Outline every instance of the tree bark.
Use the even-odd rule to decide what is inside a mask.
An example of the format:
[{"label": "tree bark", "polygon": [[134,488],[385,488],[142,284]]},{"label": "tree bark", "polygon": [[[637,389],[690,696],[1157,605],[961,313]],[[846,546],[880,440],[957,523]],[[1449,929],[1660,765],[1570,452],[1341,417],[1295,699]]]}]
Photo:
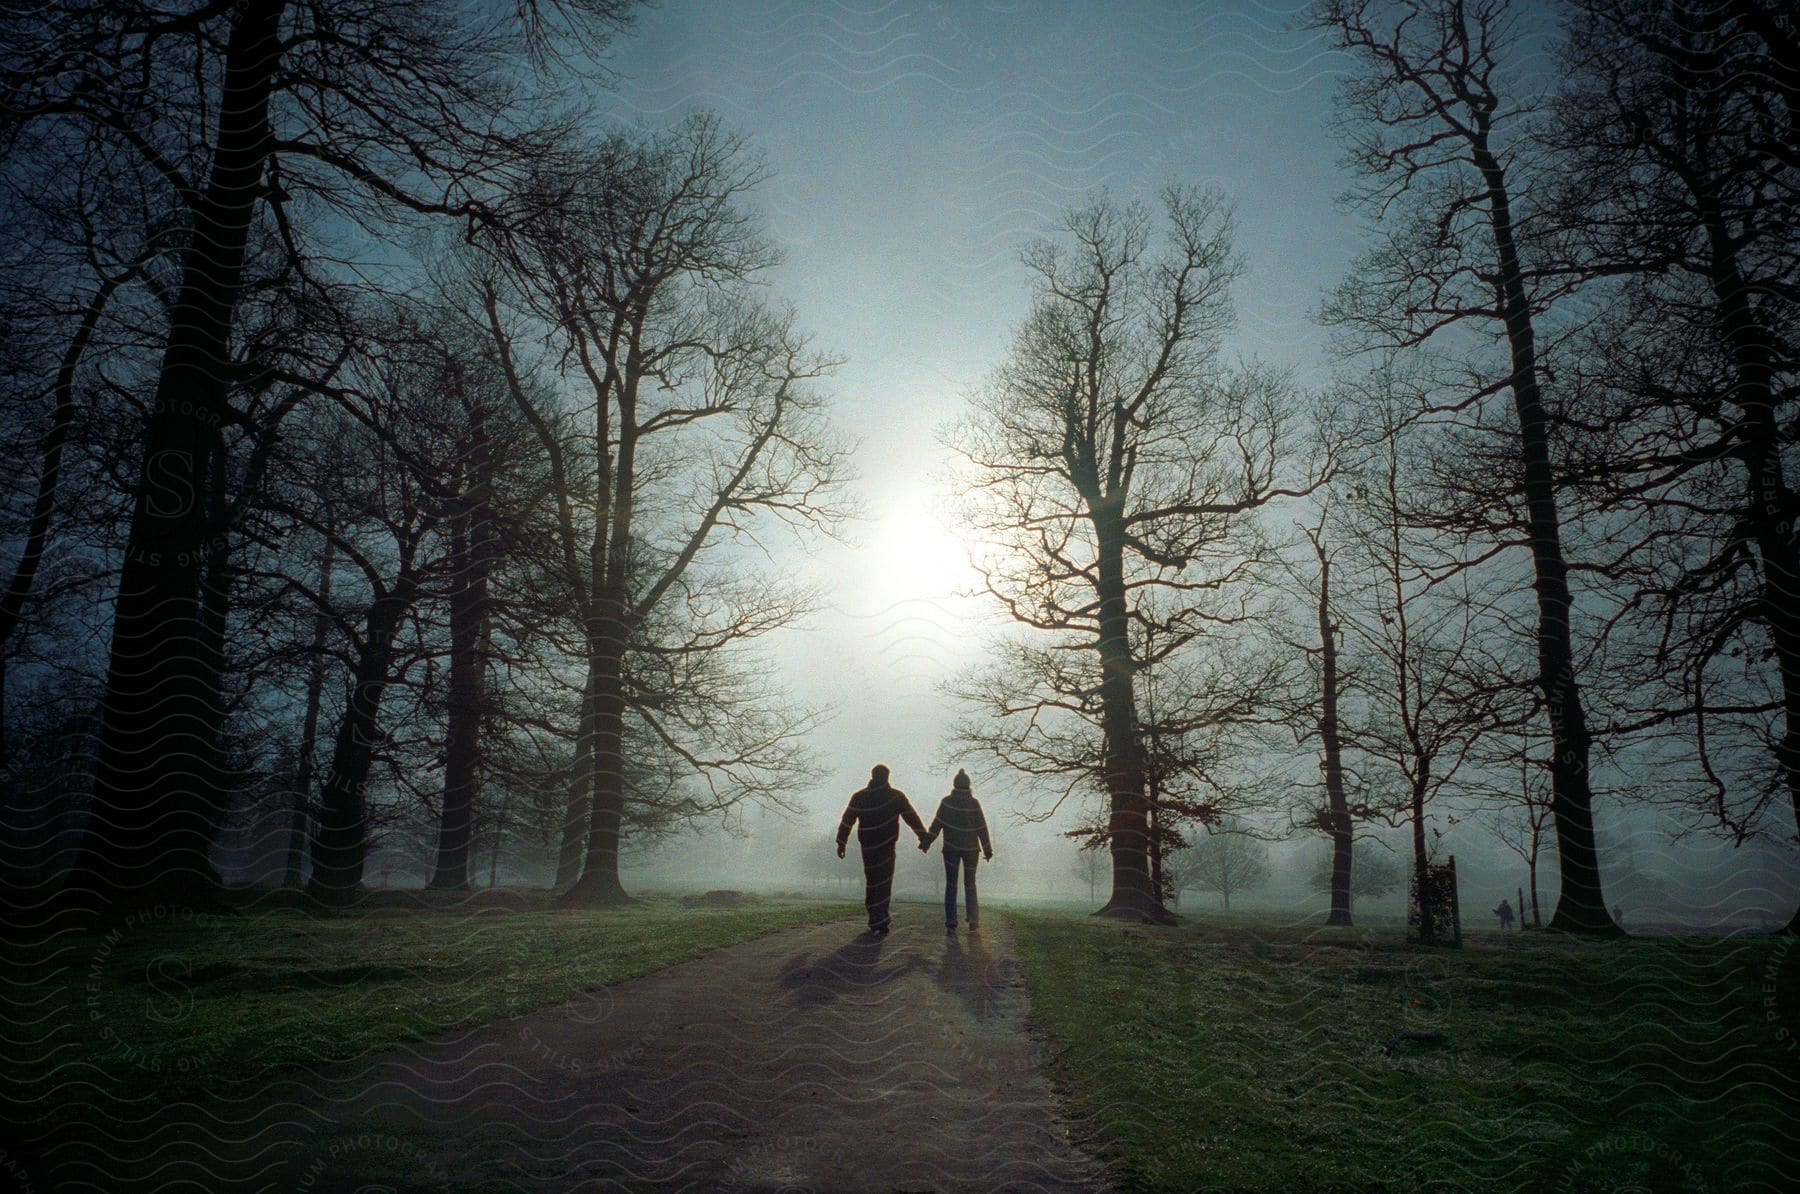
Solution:
[{"label": "tree bark", "polygon": [[314,840],[312,874],[307,889],[310,896],[322,903],[340,906],[353,902],[359,893],[366,856],[367,834],[366,785],[380,737],[380,707],[391,676],[396,636],[416,596],[418,579],[413,567],[414,543],[403,547],[400,573],[390,590],[378,596],[367,614],[364,637],[353,678],[351,698],[335,738],[332,764],[321,793],[318,831]]},{"label": "tree bark", "polygon": [[[624,776],[622,746],[625,703],[623,691],[623,629],[602,633],[594,659],[595,683],[592,712],[594,724],[592,762],[594,783],[582,876],[559,901],[567,905],[602,906],[633,902],[621,884],[619,862],[624,804]],[[616,618],[607,620],[616,627]]]},{"label": "tree bark", "polygon": [[269,101],[281,50],[279,33],[286,0],[245,0],[237,8],[224,56],[224,77],[210,175],[198,200],[154,401],[145,425],[142,461],[115,608],[90,816],[70,879],[70,893],[81,902],[125,910],[165,901],[196,907],[220,906],[218,886],[208,864],[209,808],[217,801],[203,762],[217,745],[208,739],[208,695],[218,687],[197,647],[208,518],[201,488],[208,482],[214,439],[226,419],[231,327],[251,224],[270,148]]},{"label": "tree bark", "polygon": [[1537,876],[1537,856],[1535,849],[1528,862],[1528,881],[1531,900],[1532,922],[1534,927],[1542,927],[1541,913],[1539,903]]},{"label": "tree bark", "polygon": [[[1730,358],[1732,374],[1731,402],[1743,413],[1737,455],[1745,470],[1745,521],[1761,562],[1758,616],[1768,630],[1782,686],[1783,729],[1775,744],[1776,767],[1787,788],[1796,828],[1800,832],[1800,597],[1800,501],[1787,485],[1780,457],[1781,437],[1770,347],[1778,341],[1753,310],[1737,258],[1736,243],[1722,215],[1719,198],[1702,185],[1691,186],[1708,238],[1708,275],[1716,300],[1717,328]],[[1784,930],[1789,934],[1800,933],[1799,909]]]},{"label": "tree bark", "polygon": [[1343,781],[1341,729],[1339,718],[1339,676],[1335,631],[1330,618],[1330,562],[1322,544],[1314,543],[1320,566],[1320,583],[1317,609],[1321,648],[1322,683],[1320,729],[1328,807],[1328,818],[1333,854],[1328,925],[1350,926],[1353,922],[1351,892],[1353,857],[1353,828]]},{"label": "tree bark", "polygon": [[1503,167],[1489,148],[1489,118],[1478,108],[1473,114],[1472,154],[1486,187],[1487,215],[1497,257],[1496,291],[1511,358],[1510,386],[1519,423],[1527,517],[1539,616],[1537,630],[1538,682],[1545,698],[1552,739],[1552,812],[1558,845],[1561,887],[1549,928],[1590,935],[1622,935],[1605,904],[1593,831],[1589,733],[1575,675],[1571,627],[1572,609],[1550,453],[1549,421],[1539,387],[1533,318],[1525,291],[1512,221],[1508,185]]},{"label": "tree bark", "polygon": [[1153,887],[1148,860],[1148,823],[1144,767],[1138,735],[1123,560],[1124,532],[1112,511],[1102,509],[1095,516],[1098,557],[1099,639],[1105,777],[1109,796],[1109,843],[1113,864],[1112,896],[1095,915],[1164,923],[1175,920],[1162,906]]},{"label": "tree bark", "polygon": [[596,409],[596,438],[601,461],[599,525],[590,553],[590,589],[592,605],[586,626],[592,686],[593,745],[591,757],[593,792],[582,876],[558,901],[568,906],[607,906],[633,902],[621,885],[619,859],[625,796],[623,733],[625,706],[624,660],[633,629],[629,613],[630,547],[635,506],[637,428],[637,378],[635,360],[643,316],[641,312],[627,347],[628,362],[617,395],[619,429],[613,467],[607,468],[604,460],[609,431],[604,403]]},{"label": "tree bark", "polygon": [[207,489],[210,533],[207,537],[195,653],[206,692],[201,705],[205,718],[194,762],[200,781],[197,786],[204,813],[203,871],[209,882],[222,882],[210,860],[211,850],[221,832],[233,792],[227,772],[223,734],[226,719],[225,668],[226,641],[235,574],[229,550],[230,523],[224,498],[225,466],[223,443],[215,440],[212,456],[213,462]]},{"label": "tree bark", "polygon": [[1420,942],[1427,945],[1436,944],[1433,897],[1424,821],[1424,798],[1428,785],[1428,771],[1420,760],[1420,769],[1412,782],[1410,813],[1413,856],[1413,871],[1417,888],[1420,919]]},{"label": "tree bark", "polygon": [[[283,886],[295,890],[302,888],[304,856],[310,841],[312,821],[310,808],[317,752],[317,734],[326,671],[325,644],[330,626],[330,617],[322,609],[315,612],[304,712],[294,781],[295,806]],[[317,591],[321,602],[330,602],[336,545],[327,538],[321,558]]]},{"label": "tree bark", "polygon": [[42,442],[38,489],[22,550],[0,604],[0,771],[10,766],[5,713],[6,667],[13,637],[21,622],[25,606],[35,587],[35,581],[45,553],[59,487],[62,454],[75,413],[74,378],[98,323],[114,292],[138,273],[144,262],[141,258],[116,275],[106,276],[88,304],[60,363],[53,387],[54,405],[50,426]]},{"label": "tree bark", "polygon": [[444,788],[436,863],[429,887],[442,890],[465,890],[470,886],[469,872],[474,810],[479,791],[484,711],[484,646],[492,552],[489,510],[491,487],[485,432],[479,407],[470,411],[469,477],[472,482],[451,525],[452,577],[449,604],[450,651]]},{"label": "tree bark", "polygon": [[559,891],[567,889],[579,879],[585,855],[592,810],[594,737],[597,730],[594,709],[595,672],[590,662],[579,713],[574,755],[572,759],[565,816],[554,887]]}]

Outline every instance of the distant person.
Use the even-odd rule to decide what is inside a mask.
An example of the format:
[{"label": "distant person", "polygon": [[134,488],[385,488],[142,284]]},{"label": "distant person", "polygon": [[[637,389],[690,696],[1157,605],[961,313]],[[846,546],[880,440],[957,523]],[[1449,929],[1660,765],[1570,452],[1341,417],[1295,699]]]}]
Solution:
[{"label": "distant person", "polygon": [[899,819],[904,818],[924,845],[925,827],[904,793],[889,784],[889,768],[878,763],[872,770],[869,785],[852,795],[841,820],[836,837],[838,857],[845,858],[847,841],[852,827],[856,825],[866,879],[865,901],[870,931],[883,936],[890,930],[890,907]]},{"label": "distant person", "polygon": [[1498,916],[1502,930],[1511,929],[1516,916],[1508,900],[1503,898],[1501,902],[1493,911]]},{"label": "distant person", "polygon": [[952,792],[941,801],[931,826],[920,842],[920,850],[926,852],[941,831],[944,838],[943,855],[946,885],[945,896],[946,930],[953,933],[957,926],[957,878],[959,867],[964,875],[968,928],[970,932],[978,931],[979,919],[976,876],[977,850],[988,861],[993,857],[990,835],[982,807],[972,793],[970,778],[960,768],[954,777]]}]

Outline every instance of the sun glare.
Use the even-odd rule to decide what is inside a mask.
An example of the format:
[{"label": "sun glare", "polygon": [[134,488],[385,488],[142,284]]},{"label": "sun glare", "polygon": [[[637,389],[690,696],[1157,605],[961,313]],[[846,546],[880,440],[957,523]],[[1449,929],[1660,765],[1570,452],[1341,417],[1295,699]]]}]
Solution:
[{"label": "sun glare", "polygon": [[969,590],[978,580],[963,541],[928,504],[920,501],[891,509],[870,532],[866,540],[868,558],[884,575],[884,584],[895,586],[897,596],[947,598]]}]

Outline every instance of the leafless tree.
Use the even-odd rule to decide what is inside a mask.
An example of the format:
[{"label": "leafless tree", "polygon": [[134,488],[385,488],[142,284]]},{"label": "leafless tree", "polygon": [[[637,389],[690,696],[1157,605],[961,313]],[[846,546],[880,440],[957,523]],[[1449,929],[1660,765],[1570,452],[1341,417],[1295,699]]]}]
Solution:
[{"label": "leafless tree", "polygon": [[[1348,491],[1338,523],[1352,572],[1338,611],[1359,663],[1352,685],[1360,712],[1353,740],[1368,762],[1369,804],[1410,829],[1413,874],[1426,874],[1434,843],[1428,820],[1435,805],[1473,771],[1473,753],[1487,734],[1501,728],[1500,707],[1511,690],[1500,647],[1511,639],[1505,621],[1488,608],[1451,545],[1432,532],[1418,533],[1414,506],[1425,489],[1408,476],[1403,462],[1419,453],[1416,441],[1431,432],[1391,408],[1369,414],[1384,433],[1371,457],[1344,475]],[[1434,930],[1428,883],[1420,886],[1422,940],[1431,944]]]},{"label": "leafless tree", "polygon": [[77,162],[95,152],[127,152],[160,179],[186,237],[140,444],[139,473],[118,589],[91,813],[70,890],[115,908],[172,897],[197,906],[214,902],[217,882],[206,859],[218,805],[216,697],[220,665],[203,605],[209,578],[220,432],[247,417],[230,399],[242,363],[234,329],[255,231],[261,227],[305,269],[307,224],[323,211],[376,224],[395,211],[476,218],[487,190],[504,184],[508,169],[546,149],[525,73],[508,67],[551,51],[558,32],[604,37],[627,11],[614,0],[522,3],[517,20],[496,23],[443,0],[340,0],[312,5],[273,0],[197,2],[178,5],[57,3],[8,10],[0,34],[9,51],[0,102],[0,152],[63,152]]},{"label": "leafless tree", "polygon": [[1184,888],[1211,892],[1220,895],[1225,910],[1229,911],[1232,896],[1263,886],[1270,877],[1267,847],[1257,838],[1235,831],[1229,823],[1214,831],[1210,831],[1193,844],[1173,857],[1176,873],[1173,883],[1177,890]]},{"label": "leafless tree", "polygon": [[[986,591],[1025,633],[1001,644],[1002,664],[965,687],[981,714],[964,738],[982,738],[1000,759],[1029,773],[1059,774],[1070,792],[1097,778],[1107,804],[1105,830],[1113,861],[1113,892],[1101,914],[1166,919],[1151,872],[1151,807],[1138,676],[1165,667],[1254,617],[1257,602],[1247,581],[1268,557],[1253,515],[1272,500],[1309,491],[1315,481],[1291,477],[1294,397],[1283,379],[1257,367],[1233,367],[1221,359],[1220,341],[1232,318],[1227,289],[1239,274],[1226,204],[1215,191],[1169,188],[1159,214],[1104,198],[1068,214],[1056,239],[1039,242],[1024,255],[1035,280],[1032,304],[1007,360],[975,398],[973,412],[951,437],[966,466],[967,520],[982,547]],[[1191,688],[1193,699],[1255,704],[1256,688]]]},{"label": "leafless tree", "polygon": [[[745,563],[766,529],[833,530],[845,451],[824,423],[817,384],[837,362],[810,349],[790,314],[762,302],[755,290],[777,257],[742,204],[764,173],[753,153],[713,117],[701,114],[660,133],[617,133],[591,148],[570,170],[541,174],[502,235],[484,240],[493,268],[476,282],[481,310],[506,367],[514,400],[536,428],[554,476],[564,577],[579,612],[586,679],[565,832],[582,844],[583,870],[564,898],[582,904],[624,900],[617,869],[627,797],[622,740],[630,717],[688,763],[711,795],[690,805],[693,812],[746,798],[777,798],[796,781],[807,717],[794,715],[741,660],[745,644],[798,618],[808,607],[807,595],[745,573]],[[565,405],[546,411],[532,395],[534,378],[555,389]]]},{"label": "leafless tree", "polygon": [[1090,904],[1096,902],[1098,885],[1108,869],[1107,861],[1100,851],[1094,838],[1077,843],[1077,850],[1071,872],[1076,878],[1086,883],[1089,889]]},{"label": "leafless tree", "polygon": [[[1463,410],[1502,392],[1510,394],[1515,428],[1512,449],[1537,602],[1537,676],[1553,737],[1553,806],[1561,867],[1561,891],[1550,927],[1588,934],[1618,934],[1605,903],[1594,846],[1590,773],[1591,731],[1581,699],[1572,602],[1539,334],[1543,313],[1585,277],[1537,237],[1519,181],[1534,169],[1530,95],[1514,94],[1504,74],[1513,31],[1504,0],[1327,0],[1312,9],[1313,17],[1358,64],[1345,87],[1343,133],[1362,178],[1361,203],[1376,217],[1375,244],[1344,283],[1327,313],[1368,350],[1380,354],[1434,353],[1463,367]],[[1489,363],[1482,349],[1497,346],[1500,359]]]},{"label": "leafless tree", "polygon": [[1622,591],[1612,643],[1628,665],[1618,726],[1667,748],[1678,735],[1691,765],[1675,793],[1690,820],[1710,822],[1737,842],[1766,830],[1765,812],[1785,801],[1800,831],[1800,533],[1800,493],[1793,484],[1800,352],[1792,333],[1800,288],[1800,135],[1794,98],[1800,31],[1785,7],[1745,0],[1729,4],[1578,3],[1562,59],[1565,75],[1552,136],[1564,167],[1565,217],[1592,257],[1611,263],[1623,278],[1592,334],[1571,415],[1589,447],[1570,467],[1610,517],[1630,528],[1622,558],[1608,573]]}]

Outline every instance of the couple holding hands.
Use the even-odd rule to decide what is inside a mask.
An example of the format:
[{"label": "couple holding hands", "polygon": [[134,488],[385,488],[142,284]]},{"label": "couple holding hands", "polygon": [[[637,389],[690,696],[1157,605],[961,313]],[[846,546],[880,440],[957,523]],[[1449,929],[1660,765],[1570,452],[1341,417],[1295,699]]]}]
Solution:
[{"label": "couple holding hands", "polygon": [[991,860],[993,855],[988,827],[979,801],[973,796],[969,776],[959,768],[951,792],[941,802],[928,831],[902,791],[889,785],[889,767],[879,764],[872,769],[869,785],[852,796],[837,829],[837,856],[844,857],[851,828],[857,828],[867,886],[865,900],[871,932],[879,936],[890,931],[889,911],[900,819],[904,819],[917,836],[923,853],[942,832],[946,882],[945,909],[947,932],[957,927],[957,879],[960,868],[964,881],[969,931],[978,930],[976,871],[978,856]]}]

